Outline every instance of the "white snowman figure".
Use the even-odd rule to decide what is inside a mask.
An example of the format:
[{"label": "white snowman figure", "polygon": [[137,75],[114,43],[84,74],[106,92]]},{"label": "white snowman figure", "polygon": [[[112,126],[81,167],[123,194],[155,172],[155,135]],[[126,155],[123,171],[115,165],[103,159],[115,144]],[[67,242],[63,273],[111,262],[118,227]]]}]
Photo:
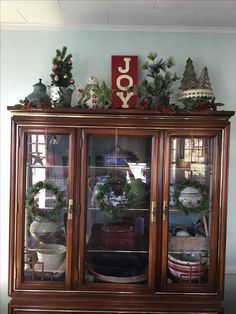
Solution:
[{"label": "white snowman figure", "polygon": [[97,96],[93,89],[99,86],[99,82],[97,78],[94,76],[90,76],[89,78],[88,76],[86,87],[85,85],[84,89],[79,87],[78,90],[78,94],[79,99],[78,104],[80,107],[91,108],[89,109],[94,109],[98,107],[98,103]]}]

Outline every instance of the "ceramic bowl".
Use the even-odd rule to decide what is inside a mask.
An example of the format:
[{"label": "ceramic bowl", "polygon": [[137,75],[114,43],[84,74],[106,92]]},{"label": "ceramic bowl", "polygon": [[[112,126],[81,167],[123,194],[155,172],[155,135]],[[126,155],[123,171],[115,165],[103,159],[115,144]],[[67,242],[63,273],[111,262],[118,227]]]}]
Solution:
[{"label": "ceramic bowl", "polygon": [[179,197],[179,201],[183,204],[181,205],[192,208],[197,208],[202,200],[202,195],[196,188],[190,187],[185,187],[181,192]]},{"label": "ceramic bowl", "polygon": [[203,277],[206,272],[207,268],[207,260],[205,257],[201,257],[199,253],[193,253],[173,254],[169,254],[168,257],[168,267],[172,275],[176,278],[187,281],[198,280]]},{"label": "ceramic bowl", "polygon": [[37,250],[37,253],[38,261],[44,263],[44,269],[50,269],[48,268],[55,270],[59,269],[65,258],[66,251],[66,247],[62,245],[56,244],[41,244]]},{"label": "ceramic bowl", "polygon": [[114,165],[123,166],[127,165],[127,155],[121,155],[123,154],[117,155],[119,154],[115,155],[110,154],[112,155],[105,155],[104,158],[104,164],[105,166],[109,166]]}]

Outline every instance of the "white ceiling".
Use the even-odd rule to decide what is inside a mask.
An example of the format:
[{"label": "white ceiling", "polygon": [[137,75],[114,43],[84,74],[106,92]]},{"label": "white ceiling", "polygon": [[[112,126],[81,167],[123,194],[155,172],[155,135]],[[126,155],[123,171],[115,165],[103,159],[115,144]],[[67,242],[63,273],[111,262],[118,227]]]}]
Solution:
[{"label": "white ceiling", "polygon": [[32,0],[24,1],[0,0],[1,10],[0,20],[2,29],[77,29],[100,30],[126,30],[151,31],[202,32],[217,32],[236,33],[236,0],[227,1],[225,0],[152,0],[95,0],[91,1],[69,0]]}]

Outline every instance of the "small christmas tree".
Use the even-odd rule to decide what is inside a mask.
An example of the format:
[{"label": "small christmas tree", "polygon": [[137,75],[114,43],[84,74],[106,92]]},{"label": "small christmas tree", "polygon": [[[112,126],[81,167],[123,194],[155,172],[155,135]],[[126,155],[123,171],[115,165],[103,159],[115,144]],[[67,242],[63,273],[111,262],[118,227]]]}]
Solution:
[{"label": "small christmas tree", "polygon": [[183,74],[183,79],[182,77],[181,83],[180,90],[183,90],[182,91],[194,89],[198,87],[198,82],[194,68],[191,58],[188,58],[186,62],[185,70]]},{"label": "small christmas tree", "polygon": [[206,89],[210,90],[212,89],[211,86],[209,78],[208,71],[207,67],[203,67],[203,68],[200,75],[199,79],[198,88]]},{"label": "small christmas tree", "polygon": [[58,48],[56,51],[56,56],[52,61],[53,66],[52,67],[52,72],[54,72],[50,75],[52,79],[52,85],[56,86],[67,87],[72,84],[74,84],[74,80],[72,78],[72,72],[71,74],[72,68],[72,55],[70,54],[69,53],[66,57],[67,47],[64,46],[61,51]]}]

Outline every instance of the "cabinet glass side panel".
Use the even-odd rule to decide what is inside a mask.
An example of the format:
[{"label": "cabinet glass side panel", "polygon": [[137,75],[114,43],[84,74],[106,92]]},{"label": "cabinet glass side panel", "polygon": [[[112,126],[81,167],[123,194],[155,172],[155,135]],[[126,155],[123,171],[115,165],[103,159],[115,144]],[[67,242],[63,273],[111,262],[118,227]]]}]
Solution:
[{"label": "cabinet glass side panel", "polygon": [[88,176],[87,211],[86,248],[85,282],[97,282],[104,283],[108,282],[119,283],[132,283],[147,284],[149,221],[150,195],[151,161],[151,149],[152,141],[151,136],[101,136],[89,135],[88,156],[89,161],[87,170]]},{"label": "cabinet glass side panel", "polygon": [[170,284],[183,284],[189,283],[195,285],[209,283],[210,251],[210,243],[212,223],[213,181],[212,182],[213,162],[213,138],[203,138],[177,137],[171,139],[170,177],[169,200],[168,231],[169,236],[168,243],[168,277],[167,282]]},{"label": "cabinet glass side panel", "polygon": [[69,135],[65,134],[37,133],[30,133],[27,135],[26,186],[26,190],[24,238],[24,280],[29,282],[40,281],[54,281],[65,282],[65,277],[66,238],[66,213],[68,206],[68,185],[69,163]]}]

